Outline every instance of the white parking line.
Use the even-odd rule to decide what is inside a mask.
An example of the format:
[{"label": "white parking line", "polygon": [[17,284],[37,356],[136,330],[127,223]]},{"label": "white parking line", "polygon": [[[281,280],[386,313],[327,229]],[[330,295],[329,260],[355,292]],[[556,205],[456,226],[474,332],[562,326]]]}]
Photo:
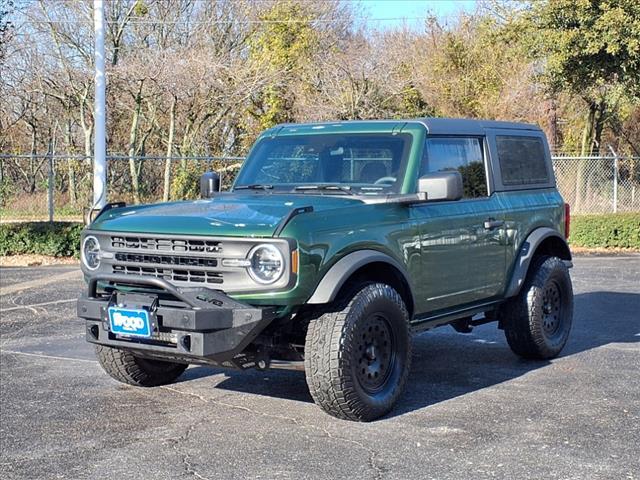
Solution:
[{"label": "white parking line", "polygon": [[74,269],[73,271],[57,275],[41,278],[3,287],[0,288],[0,296],[2,296],[32,288],[39,287],[52,283],[54,283],[81,276],[82,272],[78,269]]},{"label": "white parking line", "polygon": [[96,364],[97,362],[96,360],[92,360],[75,358],[68,357],[54,356],[42,354],[31,353],[15,351],[7,350],[0,349],[0,352],[6,354],[20,355],[36,357],[40,358],[61,360],[78,362],[82,362]]},{"label": "white parking line", "polygon": [[41,303],[25,305],[21,305],[13,307],[7,308],[0,308],[1,313],[22,309],[31,309],[34,307],[40,307],[50,305],[68,303],[77,301],[77,297],[72,299],[67,299]]}]

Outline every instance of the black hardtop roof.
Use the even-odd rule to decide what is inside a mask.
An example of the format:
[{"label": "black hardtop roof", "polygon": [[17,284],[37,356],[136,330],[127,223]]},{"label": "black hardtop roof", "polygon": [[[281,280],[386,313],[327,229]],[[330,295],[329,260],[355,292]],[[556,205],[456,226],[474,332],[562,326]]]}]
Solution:
[{"label": "black hardtop roof", "polygon": [[473,131],[483,131],[487,129],[533,130],[540,131],[540,129],[537,125],[525,123],[501,121],[492,120],[476,119],[442,118],[436,118],[429,117],[414,120],[422,123],[426,126],[430,133],[435,134],[455,133],[459,131],[461,133],[467,133]]},{"label": "black hardtop roof", "polygon": [[488,129],[541,131],[540,127],[534,124],[515,122],[502,121],[478,119],[446,118],[424,117],[425,118],[401,119],[357,120],[316,122],[281,124],[274,127],[274,129],[281,127],[301,127],[315,125],[328,127],[343,124],[354,126],[358,124],[385,123],[398,125],[404,122],[409,123],[419,123],[425,126],[430,134],[452,134],[481,135]]}]

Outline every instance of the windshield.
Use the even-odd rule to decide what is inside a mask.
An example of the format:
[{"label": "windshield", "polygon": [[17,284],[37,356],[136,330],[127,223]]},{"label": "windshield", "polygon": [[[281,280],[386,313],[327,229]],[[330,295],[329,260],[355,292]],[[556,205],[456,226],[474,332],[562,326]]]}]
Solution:
[{"label": "windshield", "polygon": [[331,194],[357,193],[362,194],[399,193],[404,179],[409,149],[411,145],[411,134],[320,134],[316,135],[297,135],[262,139],[251,152],[234,185],[234,189],[247,188],[307,192],[316,190]]}]

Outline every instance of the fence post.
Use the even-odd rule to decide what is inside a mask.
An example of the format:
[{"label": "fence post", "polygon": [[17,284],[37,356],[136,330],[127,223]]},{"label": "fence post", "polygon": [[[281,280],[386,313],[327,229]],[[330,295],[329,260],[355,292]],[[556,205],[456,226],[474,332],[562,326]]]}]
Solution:
[{"label": "fence post", "polygon": [[613,209],[614,213],[617,213],[618,185],[619,160],[619,157],[616,156],[614,160],[614,194],[613,203],[614,201]]},{"label": "fence post", "polygon": [[609,145],[609,148],[614,157],[613,172],[613,213],[617,213],[617,206],[618,200],[617,202],[618,192],[618,174],[619,166],[618,157],[616,153],[611,145]]},{"label": "fence post", "polygon": [[54,214],[54,170],[52,150],[51,139],[49,142],[47,157],[48,155],[48,214],[49,222],[53,224]]}]

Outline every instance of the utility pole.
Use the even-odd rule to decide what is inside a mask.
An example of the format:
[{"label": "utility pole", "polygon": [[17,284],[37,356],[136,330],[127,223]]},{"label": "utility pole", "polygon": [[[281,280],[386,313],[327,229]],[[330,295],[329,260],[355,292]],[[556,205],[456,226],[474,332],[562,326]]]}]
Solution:
[{"label": "utility pole", "polygon": [[94,161],[93,200],[92,209],[101,209],[106,203],[106,181],[107,175],[106,152],[106,88],[105,65],[105,52],[104,5],[103,0],[93,0],[95,43],[94,49],[95,69],[95,92],[94,115],[95,128],[94,151]]}]

